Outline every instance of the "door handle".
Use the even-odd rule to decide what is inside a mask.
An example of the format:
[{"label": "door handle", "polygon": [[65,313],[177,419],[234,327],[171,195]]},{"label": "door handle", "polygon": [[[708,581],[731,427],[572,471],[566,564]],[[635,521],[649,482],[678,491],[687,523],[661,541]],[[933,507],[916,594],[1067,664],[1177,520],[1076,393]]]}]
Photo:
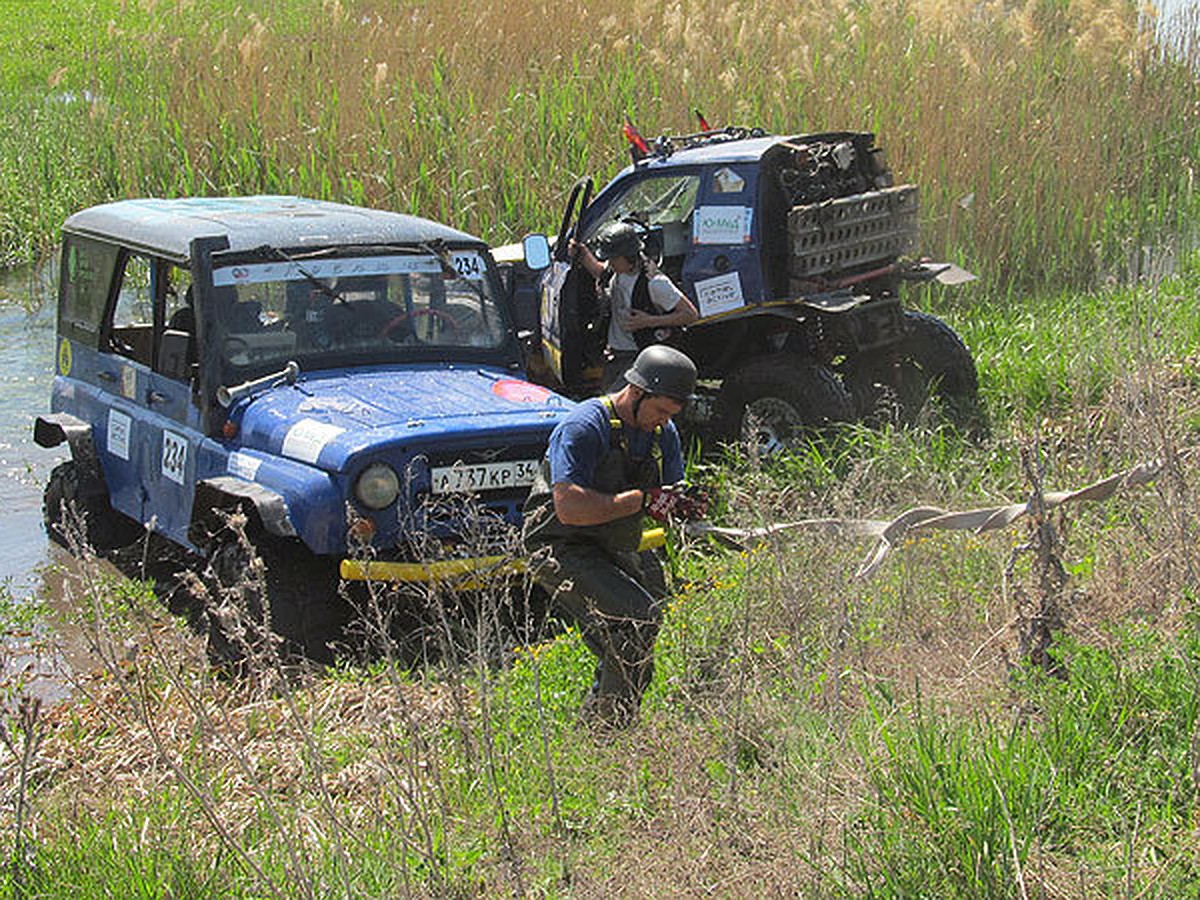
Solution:
[{"label": "door handle", "polygon": [[169,401],[169,396],[159,391],[151,390],[147,395],[149,403],[154,404],[161,404]]},{"label": "door handle", "polygon": [[110,383],[115,383],[117,380],[117,375],[113,372],[101,370],[97,372],[97,378],[102,381]]}]

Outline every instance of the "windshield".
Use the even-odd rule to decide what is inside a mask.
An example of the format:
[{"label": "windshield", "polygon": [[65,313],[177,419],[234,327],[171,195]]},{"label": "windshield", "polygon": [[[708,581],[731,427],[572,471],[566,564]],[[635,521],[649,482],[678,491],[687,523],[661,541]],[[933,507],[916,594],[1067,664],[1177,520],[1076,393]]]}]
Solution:
[{"label": "windshield", "polygon": [[499,349],[507,340],[506,322],[492,292],[485,257],[475,251],[455,250],[440,257],[431,253],[304,259],[215,267],[213,277],[217,320],[223,325],[217,337],[225,364],[235,367],[272,368],[295,359],[304,369],[435,357],[454,357],[454,351]]}]

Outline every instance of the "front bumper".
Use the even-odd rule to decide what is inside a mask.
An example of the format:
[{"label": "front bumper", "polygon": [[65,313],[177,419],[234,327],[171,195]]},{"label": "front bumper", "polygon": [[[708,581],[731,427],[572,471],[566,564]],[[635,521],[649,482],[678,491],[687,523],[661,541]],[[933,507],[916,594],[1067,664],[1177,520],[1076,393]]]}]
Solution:
[{"label": "front bumper", "polygon": [[[523,558],[499,555],[429,562],[396,562],[343,559],[340,564],[340,577],[348,581],[368,581],[419,584],[442,584],[465,590],[479,587],[486,581],[494,578],[520,575],[528,569],[528,561]],[[643,530],[639,551],[662,547],[665,543],[665,530],[659,527]]]}]

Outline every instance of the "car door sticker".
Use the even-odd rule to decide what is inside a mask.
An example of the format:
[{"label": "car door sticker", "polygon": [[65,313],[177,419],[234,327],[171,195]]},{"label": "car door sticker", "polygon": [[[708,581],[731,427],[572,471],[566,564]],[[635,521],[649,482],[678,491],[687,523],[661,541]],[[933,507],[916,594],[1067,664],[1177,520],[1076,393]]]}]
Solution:
[{"label": "car door sticker", "polygon": [[745,302],[738,272],[734,271],[725,274],[695,282],[695,287],[700,315],[704,318],[744,306]]},{"label": "car door sticker", "polygon": [[185,483],[186,468],[188,447],[186,438],[182,436],[169,431],[163,431],[163,437],[161,467],[162,474],[167,478],[181,485]]},{"label": "car door sticker", "polygon": [[106,446],[109,453],[125,461],[129,460],[131,420],[129,416],[110,408],[107,423]]},{"label": "car door sticker", "polygon": [[745,180],[730,168],[724,166],[713,174],[713,192],[718,193],[739,193],[745,188]]},{"label": "car door sticker", "polygon": [[127,366],[122,366],[121,373],[121,390],[122,396],[128,399],[135,399],[137,394],[137,373],[134,368]]},{"label": "car door sticker", "polygon": [[249,481],[253,481],[261,464],[261,460],[248,454],[236,451],[229,454],[227,465],[227,470],[230,474]]},{"label": "car door sticker", "polygon": [[345,431],[343,428],[309,419],[302,419],[289,429],[284,439],[282,449],[283,455],[311,464],[315,464],[321,452],[332,440]]},{"label": "car door sticker", "polygon": [[693,244],[742,244],[750,241],[751,227],[753,209],[747,206],[700,206],[695,210],[693,230]]}]

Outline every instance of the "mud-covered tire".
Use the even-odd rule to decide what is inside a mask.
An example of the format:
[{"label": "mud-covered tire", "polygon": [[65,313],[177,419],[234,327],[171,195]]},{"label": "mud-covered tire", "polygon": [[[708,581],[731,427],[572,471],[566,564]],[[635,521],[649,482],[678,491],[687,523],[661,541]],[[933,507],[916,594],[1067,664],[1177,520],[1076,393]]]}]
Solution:
[{"label": "mud-covered tire", "polygon": [[976,434],[986,429],[986,421],[978,396],[978,378],[974,360],[964,342],[945,322],[930,314],[910,310],[904,312],[906,334],[902,341],[885,356],[867,353],[848,361],[844,379],[851,392],[857,416],[870,423],[892,422],[911,425],[930,407],[947,420]]},{"label": "mud-covered tire", "polygon": [[142,528],[137,522],[112,508],[103,485],[85,486],[78,464],[72,459],[59,464],[51,471],[43,497],[43,519],[47,534],[52,541],[70,549],[71,541],[69,534],[74,522],[73,516],[81,517],[82,537],[94,551],[105,552],[131,544],[142,536]]},{"label": "mud-covered tire", "polygon": [[780,354],[754,361],[731,373],[723,382],[715,407],[716,432],[721,441],[757,446],[759,454],[768,455],[784,451],[798,442],[854,418],[854,408],[850,396],[838,378],[829,368],[814,361]]},{"label": "mud-covered tire", "polygon": [[337,591],[337,575],[300,544],[260,534],[244,537],[227,530],[210,543],[202,578],[207,593],[205,614],[210,662],[226,667],[306,658],[318,662],[332,661],[329,643],[340,638],[340,629],[347,617],[344,603]]}]

